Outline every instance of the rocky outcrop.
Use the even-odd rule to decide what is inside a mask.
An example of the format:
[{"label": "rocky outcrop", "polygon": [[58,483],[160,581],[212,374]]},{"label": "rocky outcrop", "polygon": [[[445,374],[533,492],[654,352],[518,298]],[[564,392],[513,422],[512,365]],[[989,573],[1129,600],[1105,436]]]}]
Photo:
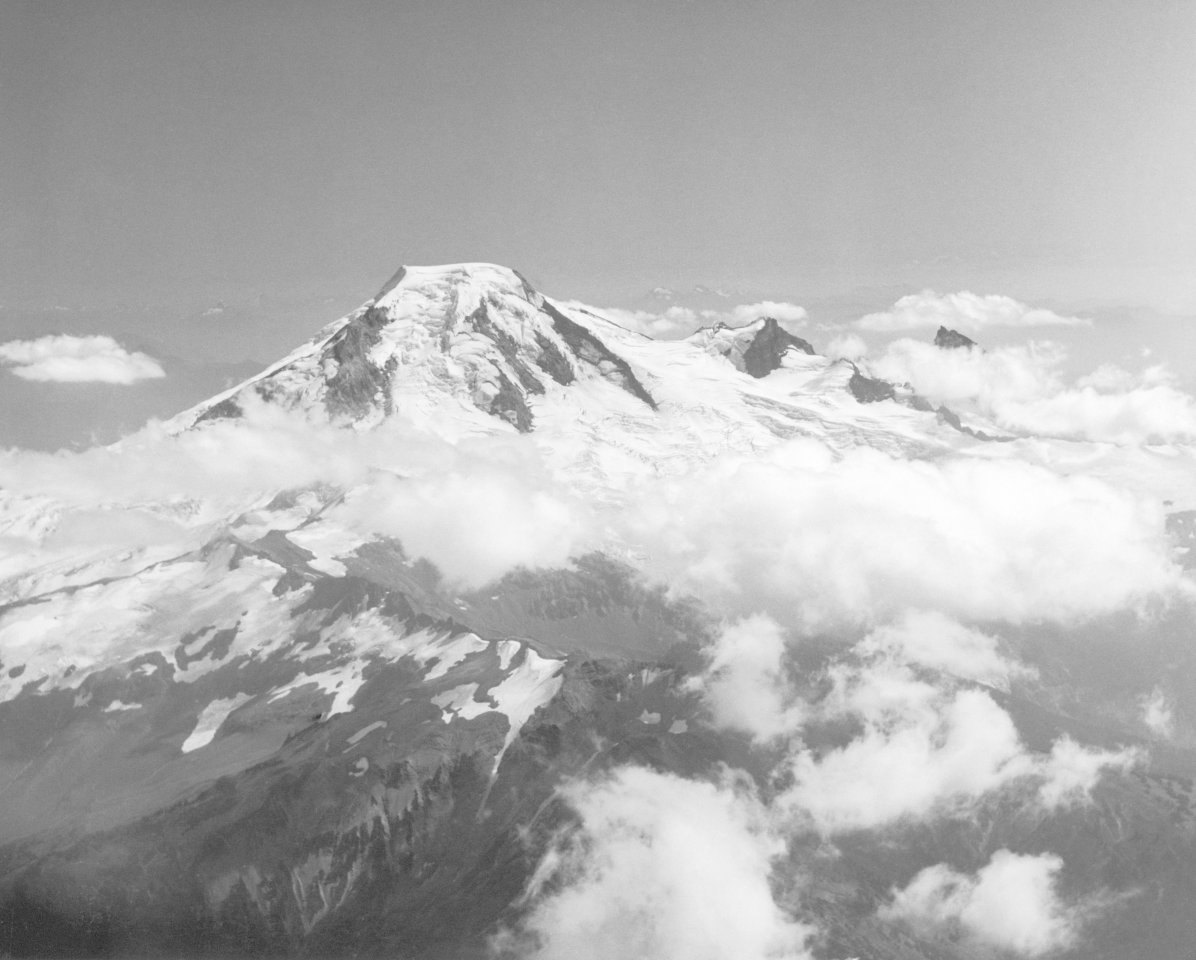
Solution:
[{"label": "rocky outcrop", "polygon": [[546,299],[542,308],[552,320],[554,330],[565,342],[577,357],[597,369],[600,374],[643,402],[653,410],[658,409],[655,400],[635,375],[628,363],[614,353],[596,336],[584,327],[567,317]]},{"label": "rocky outcrop", "polygon": [[944,349],[966,349],[976,347],[976,342],[962,333],[944,326],[939,326],[934,339],[934,346]]},{"label": "rocky outcrop", "polygon": [[853,364],[853,373],[848,383],[849,389],[855,399],[861,403],[870,403],[893,399],[897,396],[894,385],[885,380],[865,376]]},{"label": "rocky outcrop", "polygon": [[390,381],[396,366],[394,362],[388,362],[379,367],[370,356],[370,350],[380,339],[379,332],[390,320],[382,311],[372,307],[359,317],[349,322],[330,343],[327,353],[336,365],[335,373],[326,380],[325,404],[331,416],[358,419],[366,416],[380,400],[389,413]]},{"label": "rocky outcrop", "polygon": [[794,349],[811,356],[815,352],[811,344],[783,329],[775,318],[764,317],[762,326],[753,338],[743,354],[743,370],[755,378],[762,378],[780,367],[782,358],[788,350]]}]

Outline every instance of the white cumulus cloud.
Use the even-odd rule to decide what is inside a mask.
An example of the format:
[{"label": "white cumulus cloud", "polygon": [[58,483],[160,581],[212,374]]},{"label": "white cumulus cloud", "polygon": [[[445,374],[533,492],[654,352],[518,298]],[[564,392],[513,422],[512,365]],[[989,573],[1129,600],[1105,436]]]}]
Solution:
[{"label": "white cumulus cloud", "polygon": [[581,831],[544,859],[527,893],[533,907],[521,929],[499,937],[495,945],[500,955],[528,960],[607,960],[612,957],[663,960],[805,960],[811,929],[788,916],[775,902],[769,879],[773,860],[783,852],[783,843],[770,829],[766,810],[744,782],[707,783],[630,766],[597,783],[577,782],[564,790],[565,797],[581,818]]},{"label": "white cumulus cloud", "polygon": [[[1087,802],[1096,783],[1106,772],[1126,769],[1139,759],[1134,750],[1090,750],[1065,737],[1057,740],[1048,754],[1034,754],[1025,747],[1010,716],[987,691],[929,676],[903,656],[904,648],[876,642],[879,631],[856,646],[852,656],[831,668],[832,689],[821,703],[811,706],[810,713],[827,719],[848,718],[858,723],[862,731],[845,744],[825,750],[799,749],[792,758],[794,783],[784,800],[795,812],[807,815],[816,829],[824,834],[880,828],[896,823],[964,812],[991,794],[1016,785],[1036,788],[1038,801],[1046,810]],[[980,659],[989,661],[992,651],[985,651]],[[911,630],[909,620],[897,630]]]},{"label": "white cumulus cloud", "polygon": [[933,403],[945,404],[958,413],[975,413],[1008,430],[1021,433],[1128,444],[1182,440],[1196,438],[1196,401],[1177,387],[1165,368],[1155,365],[1136,375],[1108,364],[1068,386],[1060,372],[1066,353],[1057,345],[1046,341],[988,350],[944,350],[927,343],[902,338],[888,345],[886,352],[871,363],[872,371],[890,381],[907,383]]},{"label": "white cumulus cloud", "polygon": [[1175,733],[1175,710],[1174,705],[1161,688],[1157,687],[1141,702],[1142,716],[1142,721],[1157,737],[1168,738]]},{"label": "white cumulus cloud", "polygon": [[967,332],[976,332],[986,327],[997,326],[1017,327],[1090,325],[1091,321],[1087,319],[1060,315],[1046,309],[1030,307],[1010,297],[999,295],[977,295],[966,291],[941,295],[931,290],[925,290],[920,293],[908,295],[898,300],[890,310],[869,314],[856,321],[856,327],[867,330],[892,331],[943,326]]},{"label": "white cumulus cloud", "polygon": [[834,337],[826,344],[825,355],[833,359],[858,360],[866,356],[868,349],[866,342],[858,334],[846,333]]},{"label": "white cumulus cloud", "polygon": [[808,630],[839,624],[879,625],[912,607],[974,620],[1073,619],[1120,609],[1143,595],[1180,587],[1180,572],[1171,559],[1161,505],[1142,500],[1091,478],[1065,477],[1020,462],[958,459],[940,462],[896,459],[866,448],[837,457],[819,443],[792,441],[753,458],[724,457],[682,479],[662,481],[634,499],[620,517],[628,538],[646,557],[647,570],[680,593],[692,594],[740,616],[764,611],[789,629]]},{"label": "white cumulus cloud", "polygon": [[790,692],[784,676],[786,645],[781,627],[772,619],[762,615],[756,615],[724,626],[710,652],[709,668],[694,686],[704,694],[717,726],[748,732],[761,741],[795,732],[804,715],[804,708]]},{"label": "white cumulus cloud", "polygon": [[0,344],[0,363],[8,364],[13,374],[26,380],[48,382],[94,382],[128,385],[139,381],[165,377],[165,372],[159,363],[145,353],[128,351],[112,338],[104,335],[80,336],[60,334],[29,340],[18,340]]},{"label": "white cumulus cloud", "polygon": [[709,310],[703,311],[703,318],[721,320],[737,325],[745,324],[764,317],[771,317],[777,320],[783,325],[798,327],[806,321],[808,314],[804,308],[791,302],[773,301],[760,301],[752,304],[737,305],[727,313]]},{"label": "white cumulus cloud", "polygon": [[881,917],[905,921],[918,928],[949,934],[956,932],[976,944],[1009,951],[1032,958],[1069,946],[1077,939],[1083,911],[1062,903],[1056,888],[1057,876],[1063,865],[1061,858],[1050,854],[1020,855],[1005,849],[995,852],[988,863],[973,875],[964,874],[942,863],[922,870],[903,888],[894,892],[891,902],[881,909]]},{"label": "white cumulus cloud", "polygon": [[1026,673],[1026,668],[1009,660],[1000,652],[998,638],[964,625],[939,612],[910,610],[893,622],[877,628],[857,645],[857,650],[866,655],[883,655],[899,658],[911,663],[1003,689],[1007,688],[1011,675]]}]

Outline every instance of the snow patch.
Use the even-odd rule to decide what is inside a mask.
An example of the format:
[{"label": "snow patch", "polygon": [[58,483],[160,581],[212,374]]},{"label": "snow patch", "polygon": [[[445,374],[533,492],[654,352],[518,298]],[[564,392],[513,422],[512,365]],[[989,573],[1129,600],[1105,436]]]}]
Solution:
[{"label": "snow patch", "polygon": [[191,733],[184,741],[180,748],[183,753],[189,753],[208,745],[213,739],[228,716],[235,710],[251,699],[249,694],[239,693],[235,697],[215,700],[209,703],[200,714],[196,726]]},{"label": "snow patch", "polygon": [[386,721],[376,721],[361,729],[346,739],[347,746],[346,750],[355,745],[375,730],[386,728],[388,724]]},{"label": "snow patch", "polygon": [[267,703],[273,703],[296,690],[316,684],[324,694],[333,696],[333,702],[324,715],[324,719],[351,711],[351,701],[364,682],[361,663],[356,660],[316,674],[301,674],[286,684],[271,691]]},{"label": "snow patch", "polygon": [[499,641],[496,646],[499,658],[499,668],[505,673],[508,669],[513,658],[521,648],[521,644],[517,641],[509,640]]},{"label": "snow patch", "polygon": [[488,712],[492,712],[494,708],[486,703],[480,702],[474,699],[478,686],[477,682],[472,682],[458,686],[432,697],[431,701],[445,712],[443,719],[445,723],[449,723],[455,716],[464,719],[471,719]]},{"label": "snow patch", "polygon": [[522,728],[539,707],[547,704],[556,696],[563,683],[563,662],[542,657],[531,648],[527,646],[522,662],[499,684],[489,690],[489,695],[498,705],[497,710],[507,716],[510,725],[502,748],[495,759],[494,771],[497,772],[503,756]]},{"label": "snow patch", "polygon": [[474,634],[470,633],[452,637],[448,637],[427,648],[427,656],[422,662],[426,662],[433,656],[438,657],[438,661],[434,667],[426,673],[425,680],[433,680],[442,677],[454,666],[466,659],[469,655],[487,650],[489,645]]}]

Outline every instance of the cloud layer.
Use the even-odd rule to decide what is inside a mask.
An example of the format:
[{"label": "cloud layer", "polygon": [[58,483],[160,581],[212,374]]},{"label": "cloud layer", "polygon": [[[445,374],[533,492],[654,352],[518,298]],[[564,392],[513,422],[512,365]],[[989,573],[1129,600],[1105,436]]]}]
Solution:
[{"label": "cloud layer", "polygon": [[630,536],[647,557],[646,568],[681,593],[697,594],[734,613],[767,612],[784,625],[804,629],[883,622],[912,606],[969,619],[1073,619],[1118,609],[1143,596],[1180,586],[1179,570],[1171,560],[1161,507],[1085,477],[1064,477],[1020,462],[959,459],[940,462],[895,459],[867,448],[836,457],[816,442],[794,441],[754,458],[723,457],[682,480],[660,482],[625,511]]},{"label": "cloud layer", "polygon": [[907,383],[934,404],[943,404],[960,413],[972,413],[990,420],[1007,430],[1028,434],[1129,444],[1186,440],[1196,437],[1196,402],[1176,386],[1174,379],[1163,366],[1153,366],[1136,375],[1109,364],[1068,386],[1060,372],[1066,357],[1062,348],[1049,342],[991,349],[940,349],[925,342],[903,339],[890,343],[884,353],[871,362],[871,370],[892,382]]},{"label": "cloud layer", "polygon": [[77,336],[61,334],[26,340],[11,341],[0,345],[0,363],[7,364],[14,375],[30,381],[73,383],[89,382],[128,385],[139,381],[165,377],[165,372],[159,363],[147,354],[128,351],[108,335]]},{"label": "cloud layer", "polygon": [[994,326],[1019,327],[1090,325],[1091,321],[1081,318],[1059,315],[1049,310],[1030,307],[1007,296],[995,295],[980,296],[967,291],[942,295],[930,290],[900,298],[889,311],[868,314],[855,322],[858,329],[878,331],[895,331],[944,326],[970,333]]}]

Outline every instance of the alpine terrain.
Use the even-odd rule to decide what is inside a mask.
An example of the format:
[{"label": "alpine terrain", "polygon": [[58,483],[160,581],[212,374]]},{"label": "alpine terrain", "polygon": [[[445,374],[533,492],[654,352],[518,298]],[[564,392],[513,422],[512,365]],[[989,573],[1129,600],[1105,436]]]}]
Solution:
[{"label": "alpine terrain", "polygon": [[[1003,956],[1187,959],[1196,943],[1196,656],[1190,560],[1196,462],[1182,441],[1095,439],[929,391],[864,358],[849,359],[763,315],[740,327],[715,321],[682,340],[652,340],[574,302],[549,298],[504,266],[464,264],[400,269],[375,297],[257,375],[167,422],[86,453],[6,457],[0,465],[0,956],[257,956],[775,958],[902,960]],[[985,345],[945,326],[908,349],[930,364],[981,363]]]}]

